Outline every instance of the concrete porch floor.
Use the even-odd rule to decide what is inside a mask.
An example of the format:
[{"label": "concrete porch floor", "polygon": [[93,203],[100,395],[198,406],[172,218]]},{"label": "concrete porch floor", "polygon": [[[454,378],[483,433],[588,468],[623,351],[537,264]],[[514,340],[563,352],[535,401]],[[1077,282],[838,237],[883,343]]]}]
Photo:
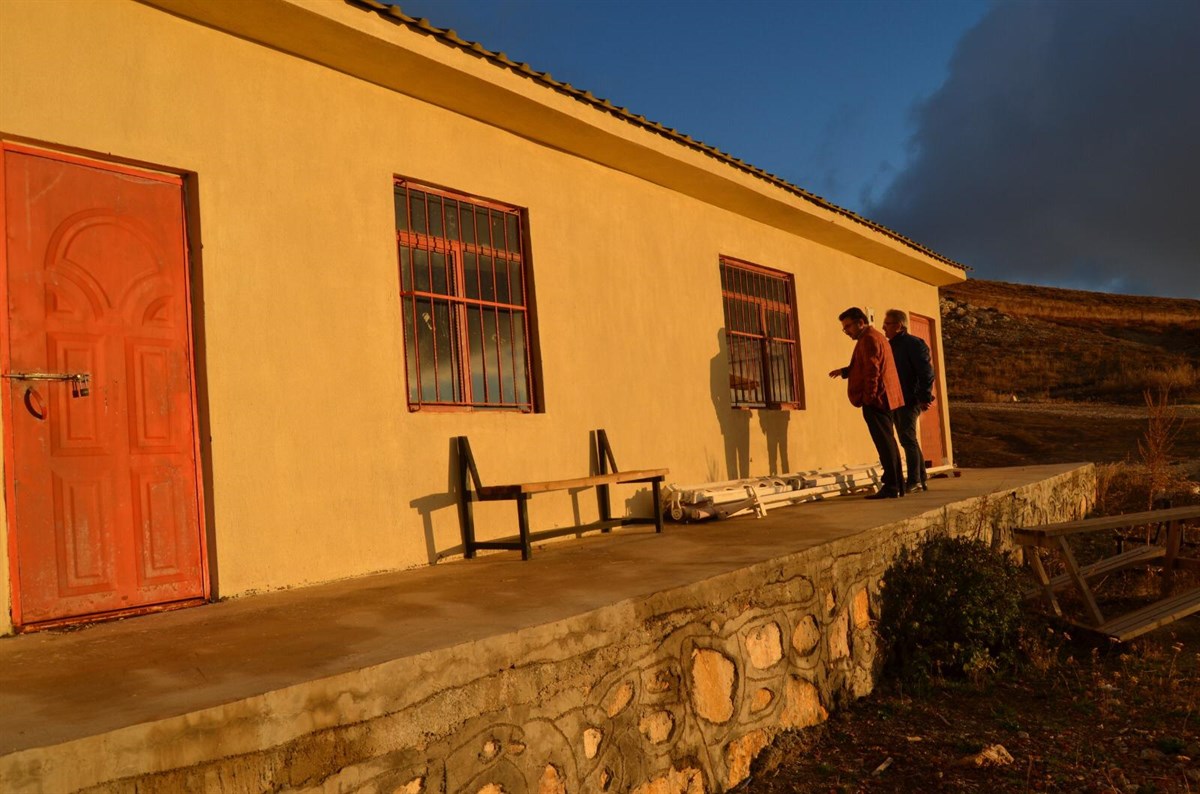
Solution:
[{"label": "concrete porch floor", "polygon": [[766,517],[686,525],[668,524],[661,537],[644,527],[545,545],[526,563],[514,552],[294,590],[253,596],[182,610],[99,624],[72,631],[52,631],[0,639],[0,790],[21,789],[61,745],[66,757],[75,756],[99,736],[168,719],[434,651],[457,648],[469,655],[475,642],[507,635],[519,644],[521,632],[651,594],[697,585],[712,577],[835,542],[893,522],[946,510],[959,503],[1008,492],[1076,470],[1082,463],[965,471],[961,477],[931,480],[931,490],[896,500],[867,501],[856,495],[774,510]]}]

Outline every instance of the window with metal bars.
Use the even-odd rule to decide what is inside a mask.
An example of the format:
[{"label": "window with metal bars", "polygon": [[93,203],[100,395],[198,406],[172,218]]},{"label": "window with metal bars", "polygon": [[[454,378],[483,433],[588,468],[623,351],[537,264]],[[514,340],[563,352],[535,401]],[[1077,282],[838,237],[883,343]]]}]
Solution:
[{"label": "window with metal bars", "polygon": [[727,258],[721,257],[720,268],[732,402],[733,406],[771,408],[803,408],[803,395],[796,315],[794,277],[790,274]]},{"label": "window with metal bars", "polygon": [[531,357],[528,278],[523,214],[515,208],[400,180],[395,181],[395,213],[403,315],[409,410],[466,408],[534,411]]}]

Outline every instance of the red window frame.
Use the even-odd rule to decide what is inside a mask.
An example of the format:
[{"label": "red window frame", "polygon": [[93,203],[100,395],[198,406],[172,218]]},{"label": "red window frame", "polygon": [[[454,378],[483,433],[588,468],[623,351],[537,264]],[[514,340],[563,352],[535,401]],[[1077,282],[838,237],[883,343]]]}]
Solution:
[{"label": "red window frame", "polygon": [[723,256],[719,258],[732,403],[736,408],[801,409],[805,406],[795,296],[795,277],[788,273]]},{"label": "red window frame", "polygon": [[411,411],[496,409],[529,412],[535,411],[530,288],[524,211],[515,207],[398,178],[394,182],[397,251],[405,344],[407,398]]}]

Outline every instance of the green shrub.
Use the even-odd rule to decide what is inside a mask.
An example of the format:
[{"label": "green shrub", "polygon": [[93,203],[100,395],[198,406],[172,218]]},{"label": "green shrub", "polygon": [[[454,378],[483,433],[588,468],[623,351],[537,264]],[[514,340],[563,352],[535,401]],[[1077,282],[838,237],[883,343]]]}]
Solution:
[{"label": "green shrub", "polygon": [[983,678],[1012,661],[1020,618],[1021,579],[1018,568],[1011,560],[978,541],[940,536],[928,539],[914,550],[905,549],[884,575],[879,630],[887,653],[885,669],[907,683],[922,684],[934,676]]}]

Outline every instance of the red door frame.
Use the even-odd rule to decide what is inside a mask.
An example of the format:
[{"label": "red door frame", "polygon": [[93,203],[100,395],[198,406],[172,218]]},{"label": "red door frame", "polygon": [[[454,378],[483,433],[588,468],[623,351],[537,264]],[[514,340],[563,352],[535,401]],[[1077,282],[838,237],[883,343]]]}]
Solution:
[{"label": "red door frame", "polygon": [[[933,318],[913,313],[910,316],[915,317],[928,324],[929,332],[929,345],[934,375],[933,391],[935,398],[933,408],[938,420],[939,437],[941,444],[938,458],[931,458],[926,450],[922,450],[926,458],[932,460],[934,467],[949,464],[947,413],[943,411],[943,394],[941,372],[941,367],[939,361],[939,338],[937,321]],[[922,417],[929,416],[927,411]]]},{"label": "red door frame", "polygon": [[191,369],[191,412],[194,455],[194,480],[203,596],[167,604],[148,605],[99,615],[86,615],[26,625],[22,623],[17,540],[14,524],[15,486],[14,475],[15,450],[13,405],[9,389],[0,389],[0,408],[3,412],[4,493],[6,502],[11,614],[14,628],[25,631],[167,610],[207,602],[211,597],[211,588],[199,428],[197,383],[191,288],[193,275],[184,190],[185,173],[166,170],[150,170],[104,159],[100,155],[86,156],[0,138],[0,300],[0,341],[0,369],[7,371],[11,368],[8,298],[8,269],[5,153],[10,151],[175,185],[180,189],[183,228],[185,279],[185,309],[188,353]]}]

